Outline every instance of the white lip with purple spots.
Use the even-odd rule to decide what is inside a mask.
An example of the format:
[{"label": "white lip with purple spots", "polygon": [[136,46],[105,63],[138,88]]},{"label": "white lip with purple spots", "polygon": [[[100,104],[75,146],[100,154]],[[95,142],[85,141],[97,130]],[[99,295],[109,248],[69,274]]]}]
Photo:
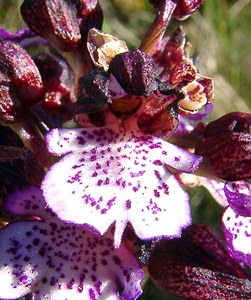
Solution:
[{"label": "white lip with purple spots", "polygon": [[14,214],[24,216],[37,216],[31,220],[24,220],[13,222],[0,231],[0,299],[15,299],[32,292],[34,300],[44,300],[53,299],[57,300],[82,299],[94,300],[99,299],[136,299],[142,292],[140,282],[143,278],[143,273],[135,257],[122,245],[118,249],[114,248],[112,235],[108,232],[102,238],[78,226],[62,222],[46,206],[40,189],[32,186],[24,190],[19,191],[10,196],[4,208]]},{"label": "white lip with purple spots", "polygon": [[42,189],[48,206],[57,214],[60,219],[78,224],[84,225],[103,235],[114,221],[115,223],[115,246],[119,247],[124,229],[127,223],[131,223],[137,235],[142,239],[148,239],[165,236],[171,237],[180,235],[182,229],[190,224],[191,220],[188,196],[179,185],[175,178],[166,167],[168,166],[184,172],[194,172],[201,161],[200,157],[192,154],[159,138],[143,134],[138,130],[126,130],[120,125],[111,128],[107,127],[102,128],[54,129],[47,136],[47,140],[49,151],[57,155],[67,154],[58,163],[54,164],[48,172],[42,184]]}]

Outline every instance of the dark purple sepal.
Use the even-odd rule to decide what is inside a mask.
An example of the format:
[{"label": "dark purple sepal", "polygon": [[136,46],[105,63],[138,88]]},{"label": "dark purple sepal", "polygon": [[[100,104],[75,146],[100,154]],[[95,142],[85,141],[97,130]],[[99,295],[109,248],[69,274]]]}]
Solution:
[{"label": "dark purple sepal", "polygon": [[192,225],[183,231],[182,237],[170,240],[162,240],[154,250],[150,257],[148,268],[151,277],[157,286],[164,290],[186,299],[222,299],[228,297],[223,299],[239,299],[238,297],[244,297],[241,299],[248,299],[251,294],[251,286],[248,276],[238,264],[229,256],[224,240],[220,234],[212,228],[205,225]]},{"label": "dark purple sepal", "polygon": [[204,133],[204,137],[198,142],[195,153],[204,157],[203,166],[202,166],[205,170],[213,175],[225,180],[232,181],[244,180],[250,178],[251,178],[251,136],[250,132],[251,124],[251,114],[232,112],[208,124]]},{"label": "dark purple sepal", "polygon": [[31,58],[29,54],[21,47],[19,45],[7,40],[0,40],[0,71],[5,74],[15,89],[16,93],[22,104],[27,105],[37,102],[43,93],[43,85],[41,77],[37,68],[34,62]]},{"label": "dark purple sepal", "polygon": [[237,133],[246,133],[250,134],[251,132],[251,114],[247,113],[237,112],[231,112],[209,123],[206,128],[204,135],[206,137],[216,136],[216,135],[227,132],[232,133],[236,132]]},{"label": "dark purple sepal", "polygon": [[4,122],[12,122],[16,120],[19,116],[22,111],[23,107],[23,106],[18,97],[11,81],[6,75],[1,72],[0,73],[0,120]]},{"label": "dark purple sepal", "polygon": [[174,0],[177,4],[176,8],[173,14],[173,17],[179,20],[183,20],[190,16],[193,12],[194,12],[203,4],[204,0]]},{"label": "dark purple sepal", "polygon": [[251,184],[248,182],[242,181],[238,181],[236,182],[229,182],[225,184],[224,191],[227,198],[227,200],[230,206],[236,214],[246,217],[251,217]]},{"label": "dark purple sepal", "polygon": [[[103,24],[103,14],[102,9],[98,1],[96,0],[88,0],[90,1],[82,0],[78,0],[77,2],[77,16],[80,20],[80,30],[82,37],[82,38],[86,36],[88,32],[91,28],[101,29]],[[76,6],[76,2],[75,0],[71,0],[74,6],[75,4]]]},{"label": "dark purple sepal", "polygon": [[78,109],[78,113],[93,113],[104,110],[104,108],[109,98],[109,89],[108,91],[109,83],[109,76],[106,72],[94,69],[80,78],[79,80],[78,89],[77,99]]},{"label": "dark purple sepal", "polygon": [[121,54],[116,55],[111,62],[109,67],[109,71],[113,74],[119,83],[126,92],[130,94],[137,95],[148,95],[152,92],[158,88],[158,71],[153,59],[143,51],[139,49],[135,49]]},{"label": "dark purple sepal", "polygon": [[[174,17],[179,20],[183,20],[187,18],[203,4],[204,0],[174,0],[170,1],[176,3],[176,7],[173,13],[173,17]],[[162,2],[162,0],[150,0],[150,2],[155,8],[159,8]]]},{"label": "dark purple sepal", "polygon": [[147,100],[144,108],[142,112],[138,117],[137,122],[138,126],[145,134],[149,134],[157,136],[168,136],[173,133],[176,129],[178,125],[178,117],[177,110],[170,109],[170,105],[176,98],[175,94],[164,97],[165,96],[152,94]]},{"label": "dark purple sepal", "polygon": [[74,83],[75,77],[72,69],[63,59],[58,56],[46,53],[43,53],[36,56],[34,60],[41,74],[44,85],[44,94],[39,104],[50,115],[55,117],[60,118],[61,121],[65,121],[71,119],[74,115],[76,111],[76,102],[75,87]]}]

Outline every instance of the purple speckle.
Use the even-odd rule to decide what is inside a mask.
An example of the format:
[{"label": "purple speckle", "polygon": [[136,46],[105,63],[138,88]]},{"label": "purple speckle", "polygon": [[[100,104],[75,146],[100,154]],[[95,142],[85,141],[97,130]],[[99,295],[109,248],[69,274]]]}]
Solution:
[{"label": "purple speckle", "polygon": [[126,200],[126,207],[127,209],[131,209],[131,200]]}]

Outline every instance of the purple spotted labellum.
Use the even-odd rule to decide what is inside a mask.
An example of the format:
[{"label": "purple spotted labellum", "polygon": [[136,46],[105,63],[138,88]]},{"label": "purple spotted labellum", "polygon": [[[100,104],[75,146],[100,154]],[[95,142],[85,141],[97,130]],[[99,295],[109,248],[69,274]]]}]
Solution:
[{"label": "purple spotted labellum", "polygon": [[199,140],[195,149],[195,153],[204,157],[203,162],[202,169],[209,174],[230,181],[243,180],[251,178],[251,114],[236,112],[232,112],[208,124],[205,129],[203,138]]},{"label": "purple spotted labellum", "polygon": [[5,209],[15,215],[26,217],[30,216],[30,219],[13,222],[0,231],[0,299],[15,299],[31,293],[34,300],[59,299],[119,299],[132,300],[137,298],[141,293],[140,282],[143,278],[143,273],[136,259],[124,246],[114,249],[112,237],[109,232],[104,237],[99,237],[72,224],[65,223],[58,219],[46,206],[41,189],[31,186],[12,194],[6,201]]},{"label": "purple spotted labellum", "polygon": [[164,236],[179,236],[182,229],[190,224],[190,212],[187,194],[181,188],[173,175],[168,171],[167,166],[186,172],[192,172],[196,170],[202,159],[159,138],[142,133],[136,126],[136,119],[133,115],[122,122],[107,110],[106,126],[100,128],[56,129],[51,131],[47,136],[48,150],[55,155],[67,154],[58,163],[54,164],[47,174],[43,182],[42,187],[48,206],[57,214],[60,219],[87,226],[101,234],[105,233],[111,224],[115,222],[115,244],[117,248],[120,244],[122,235],[127,223],[131,223],[137,235],[142,239],[149,239]]},{"label": "purple spotted labellum", "polygon": [[251,234],[251,209],[250,205],[251,201],[251,186],[249,182],[240,181],[226,184],[225,188],[225,192],[227,199],[229,203],[229,207],[225,211],[222,218],[223,231],[224,231],[230,255],[239,263],[244,266],[251,268],[251,246],[250,242]]},{"label": "purple spotted labellum", "polygon": [[151,254],[148,266],[150,276],[158,287],[184,299],[249,299],[251,295],[251,289],[250,278],[238,264],[229,256],[223,237],[214,229],[206,225],[198,225],[192,225],[185,229],[180,239],[164,240],[160,241]]}]

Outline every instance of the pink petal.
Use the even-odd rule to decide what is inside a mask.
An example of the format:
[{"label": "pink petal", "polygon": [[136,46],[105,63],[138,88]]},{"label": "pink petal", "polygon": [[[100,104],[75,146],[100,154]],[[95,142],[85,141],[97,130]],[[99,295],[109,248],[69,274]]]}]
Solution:
[{"label": "pink petal", "polygon": [[[34,300],[57,299],[115,299],[136,299],[141,292],[140,281],[143,277],[143,273],[140,269],[138,262],[125,247],[114,248],[110,233],[101,238],[91,233],[73,225],[64,223],[48,210],[44,210],[46,204],[38,188],[31,187],[25,190],[17,192],[8,199],[6,207],[10,207],[14,204],[13,200],[16,199],[16,206],[11,210],[23,215],[36,211],[38,216],[43,216],[45,221],[19,221],[11,223],[0,231],[0,299],[17,298],[31,292]],[[21,205],[24,200],[25,205]]]},{"label": "pink petal", "polygon": [[223,225],[223,229],[226,239],[230,255],[238,262],[245,266],[251,267],[251,217],[245,217],[238,215],[229,207],[228,207],[223,215],[222,221]]},{"label": "pink petal", "polygon": [[99,129],[72,129],[52,130],[47,137],[49,150],[54,153],[61,154],[72,151],[50,169],[43,182],[42,188],[48,205],[61,219],[79,224],[89,225],[103,235],[112,223],[116,222],[115,245],[119,246],[126,223],[131,222],[137,234],[143,239],[165,236],[178,236],[183,228],[190,224],[190,212],[187,194],[183,191],[174,178],[168,171],[165,164],[186,172],[195,170],[200,161],[200,157],[194,156],[181,149],[158,138],[126,131],[116,132],[108,128]]}]

